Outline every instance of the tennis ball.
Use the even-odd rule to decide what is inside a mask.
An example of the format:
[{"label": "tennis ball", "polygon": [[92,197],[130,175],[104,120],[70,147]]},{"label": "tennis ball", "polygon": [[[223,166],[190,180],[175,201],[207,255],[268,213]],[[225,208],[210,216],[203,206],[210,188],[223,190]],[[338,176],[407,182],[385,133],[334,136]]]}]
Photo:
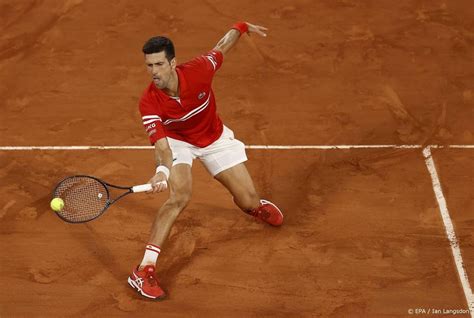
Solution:
[{"label": "tennis ball", "polygon": [[60,198],[54,198],[50,203],[51,209],[54,211],[58,212],[62,210],[64,206],[64,201]]}]

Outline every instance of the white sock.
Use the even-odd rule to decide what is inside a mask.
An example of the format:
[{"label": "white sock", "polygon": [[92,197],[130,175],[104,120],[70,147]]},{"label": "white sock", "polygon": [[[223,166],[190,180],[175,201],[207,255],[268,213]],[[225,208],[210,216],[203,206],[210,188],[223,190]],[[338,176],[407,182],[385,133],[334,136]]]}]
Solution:
[{"label": "white sock", "polygon": [[161,251],[160,247],[152,244],[147,244],[144,256],[139,267],[142,268],[146,266],[147,265],[151,265],[155,266],[156,262]]}]

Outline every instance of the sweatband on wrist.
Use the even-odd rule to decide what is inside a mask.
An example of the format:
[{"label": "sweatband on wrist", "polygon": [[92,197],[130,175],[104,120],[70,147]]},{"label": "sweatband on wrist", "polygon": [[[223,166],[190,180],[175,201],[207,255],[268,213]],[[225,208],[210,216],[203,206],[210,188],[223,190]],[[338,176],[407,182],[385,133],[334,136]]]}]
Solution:
[{"label": "sweatband on wrist", "polygon": [[167,180],[169,179],[170,171],[166,166],[162,165],[161,165],[156,168],[156,173],[157,173],[161,172],[165,174]]},{"label": "sweatband on wrist", "polygon": [[241,36],[244,33],[248,32],[248,27],[247,23],[243,22],[236,22],[232,27],[232,29],[235,29],[239,31]]}]

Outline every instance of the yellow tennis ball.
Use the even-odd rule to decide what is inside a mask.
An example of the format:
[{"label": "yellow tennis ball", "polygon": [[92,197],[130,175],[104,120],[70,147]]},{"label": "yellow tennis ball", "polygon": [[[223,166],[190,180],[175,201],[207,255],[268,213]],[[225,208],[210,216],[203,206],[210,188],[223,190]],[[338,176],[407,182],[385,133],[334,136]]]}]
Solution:
[{"label": "yellow tennis ball", "polygon": [[64,201],[60,198],[54,198],[50,203],[52,210],[58,212],[62,210],[64,206]]}]

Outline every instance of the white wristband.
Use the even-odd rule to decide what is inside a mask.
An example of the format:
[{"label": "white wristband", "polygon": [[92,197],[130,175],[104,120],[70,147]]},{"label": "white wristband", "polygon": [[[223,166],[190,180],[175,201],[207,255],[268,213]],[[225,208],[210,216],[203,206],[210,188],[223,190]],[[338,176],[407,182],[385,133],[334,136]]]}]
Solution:
[{"label": "white wristband", "polygon": [[165,174],[166,178],[167,181],[169,179],[170,171],[166,166],[162,165],[161,165],[156,168],[156,173],[157,173],[161,172]]}]

